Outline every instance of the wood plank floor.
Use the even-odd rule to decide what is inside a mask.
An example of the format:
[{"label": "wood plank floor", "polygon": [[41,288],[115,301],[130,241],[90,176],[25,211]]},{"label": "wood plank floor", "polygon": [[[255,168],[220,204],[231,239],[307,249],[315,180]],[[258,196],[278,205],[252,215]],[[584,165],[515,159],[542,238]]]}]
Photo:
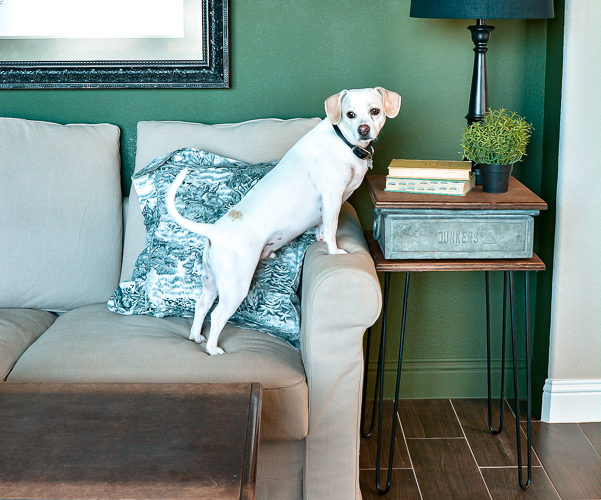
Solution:
[{"label": "wood plank floor", "polygon": [[[527,491],[521,491],[517,480],[516,423],[511,407],[505,403],[503,432],[494,436],[488,431],[487,400],[443,399],[439,400],[400,400],[397,414],[398,422],[390,492],[383,497],[376,492],[376,429],[369,438],[361,438],[360,479],[363,500],[372,500],[384,498],[410,500],[514,499],[567,500],[576,499],[601,500],[601,422],[581,424],[548,424],[534,420],[532,426],[533,457],[532,484]],[[381,467],[387,468],[393,407],[392,401],[385,401],[383,409],[383,441]],[[497,428],[499,420],[499,400],[493,403],[493,426]],[[526,423],[522,421],[523,460],[526,464]],[[370,424],[372,403],[366,405],[365,431]],[[387,472],[384,468],[380,474],[380,487],[386,486]],[[524,467],[524,480],[528,473]]]}]

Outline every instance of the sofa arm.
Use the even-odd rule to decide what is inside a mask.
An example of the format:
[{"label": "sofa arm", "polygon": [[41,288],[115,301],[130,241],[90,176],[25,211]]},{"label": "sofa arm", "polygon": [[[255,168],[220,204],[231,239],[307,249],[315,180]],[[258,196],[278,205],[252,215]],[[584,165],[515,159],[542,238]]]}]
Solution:
[{"label": "sofa arm", "polygon": [[325,243],[314,243],[307,251],[303,271],[301,305],[301,351],[309,389],[309,433],[306,440],[306,459],[304,475],[304,494],[306,499],[360,499],[359,480],[359,431],[363,362],[363,337],[365,330],[375,322],[379,315],[382,303],[379,283],[357,215],[349,204],[345,203],[341,210],[337,236],[338,246],[350,252],[345,255],[327,255]]}]

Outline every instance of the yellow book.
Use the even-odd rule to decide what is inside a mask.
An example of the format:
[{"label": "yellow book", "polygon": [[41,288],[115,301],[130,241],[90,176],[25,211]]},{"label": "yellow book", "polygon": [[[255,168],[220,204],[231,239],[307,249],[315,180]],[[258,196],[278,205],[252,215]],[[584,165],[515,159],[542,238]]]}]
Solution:
[{"label": "yellow book", "polygon": [[393,192],[428,194],[450,195],[455,196],[464,196],[472,190],[475,184],[475,177],[473,173],[467,181],[460,180],[426,179],[402,178],[387,176],[385,190]]},{"label": "yellow book", "polygon": [[470,161],[453,161],[431,160],[393,159],[389,165],[388,171],[388,175],[395,177],[408,178],[433,179],[458,180],[470,180],[472,165]]}]

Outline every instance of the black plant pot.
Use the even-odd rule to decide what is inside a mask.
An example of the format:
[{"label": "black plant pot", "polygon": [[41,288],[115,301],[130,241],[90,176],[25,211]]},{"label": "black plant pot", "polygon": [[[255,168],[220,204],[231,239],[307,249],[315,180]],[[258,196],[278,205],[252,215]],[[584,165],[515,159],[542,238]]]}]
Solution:
[{"label": "black plant pot", "polygon": [[502,193],[507,192],[513,165],[481,164],[479,166],[482,181],[483,191],[491,193]]}]

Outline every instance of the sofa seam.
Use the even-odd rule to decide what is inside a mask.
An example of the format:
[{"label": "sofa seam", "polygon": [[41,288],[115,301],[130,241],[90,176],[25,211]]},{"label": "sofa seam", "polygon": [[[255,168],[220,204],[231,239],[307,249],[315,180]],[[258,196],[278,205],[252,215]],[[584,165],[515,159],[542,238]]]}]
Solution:
[{"label": "sofa seam", "polygon": [[306,378],[294,384],[293,384],[285,386],[273,387],[263,387],[264,392],[265,391],[272,391],[284,389],[289,389],[297,387],[307,383],[307,379]]}]

